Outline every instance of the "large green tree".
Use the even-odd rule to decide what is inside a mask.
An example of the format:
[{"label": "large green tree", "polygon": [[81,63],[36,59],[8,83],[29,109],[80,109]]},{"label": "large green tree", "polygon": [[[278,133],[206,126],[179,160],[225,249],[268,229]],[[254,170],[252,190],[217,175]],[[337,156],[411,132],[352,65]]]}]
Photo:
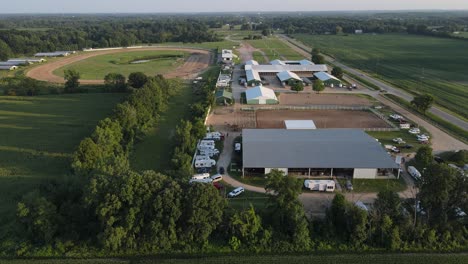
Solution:
[{"label": "large green tree", "polygon": [[126,90],[126,78],[122,74],[116,73],[110,73],[105,76],[104,81],[106,88],[110,90],[111,91],[118,92],[122,92]]},{"label": "large green tree", "polygon": [[302,203],[299,201],[298,197],[302,189],[302,183],[293,177],[285,176],[283,172],[278,170],[272,170],[270,174],[268,174],[268,180],[265,188],[270,194],[270,207],[272,211],[271,215],[271,219],[273,223],[273,228],[279,237],[283,238],[288,242],[292,250],[306,250],[310,248],[311,242],[309,230],[309,226]]},{"label": "large green tree", "polygon": [[324,85],[323,81],[319,80],[321,79],[316,79],[313,84],[313,90],[317,92],[318,93],[319,93],[325,89],[325,85]]},{"label": "large green tree", "polygon": [[148,80],[148,77],[142,72],[132,72],[128,77],[128,85],[134,88],[140,88],[144,86]]},{"label": "large green tree", "polygon": [[78,71],[70,69],[71,70],[66,70],[64,71],[65,87],[65,92],[70,93],[78,92],[77,91],[80,84],[79,80],[80,78],[80,74]]},{"label": "large green tree", "polygon": [[316,55],[312,55],[312,58],[311,59],[313,63],[318,64],[325,64],[325,57],[322,55],[318,54]]},{"label": "large green tree", "polygon": [[415,156],[415,160],[417,164],[421,169],[424,168],[429,167],[433,162],[434,161],[433,152],[432,148],[428,146],[423,146],[419,148]]},{"label": "large green tree", "polygon": [[331,74],[336,77],[340,79],[342,79],[344,74],[343,69],[340,67],[334,67],[332,70]]},{"label": "large green tree", "polygon": [[435,100],[433,96],[428,94],[423,94],[425,95],[421,95],[415,96],[411,103],[417,110],[424,113],[431,108]]}]

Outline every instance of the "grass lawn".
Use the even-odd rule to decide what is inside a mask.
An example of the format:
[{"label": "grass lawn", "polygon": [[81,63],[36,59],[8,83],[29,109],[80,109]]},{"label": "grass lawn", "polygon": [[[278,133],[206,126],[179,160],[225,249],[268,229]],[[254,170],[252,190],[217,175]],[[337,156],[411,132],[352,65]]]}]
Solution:
[{"label": "grass lawn", "polygon": [[206,264],[236,263],[251,264],[280,264],[285,263],[308,264],[312,263],[329,264],[397,264],[456,264],[468,262],[468,254],[435,254],[417,253],[407,254],[401,253],[397,254],[393,253],[369,254],[370,253],[352,254],[300,254],[302,253],[277,255],[269,254],[234,254],[228,255],[224,254],[202,255],[193,256],[185,255],[169,257],[148,257],[99,259],[30,259],[4,260],[3,263],[20,264],[27,264],[31,263],[44,264],[66,263],[73,264],[83,263],[104,264],[110,263],[121,264],[139,263],[144,264],[154,263],[163,264]]},{"label": "grass lawn", "polygon": [[[278,59],[283,60],[285,59],[290,60],[301,60],[305,57],[298,53],[282,41],[275,37],[271,37],[258,40],[248,40],[246,41],[254,47],[263,51],[270,60]],[[259,58],[258,57],[253,58]]]},{"label": "grass lawn", "polygon": [[[228,203],[228,207],[238,210],[243,210],[248,209],[251,205],[258,211],[263,211],[267,209],[268,202],[269,196],[263,193],[252,192],[246,190],[245,192],[237,197],[233,198],[227,198]],[[226,196],[231,191],[235,189],[235,187],[224,184],[225,188]]]},{"label": "grass lawn", "polygon": [[[395,138],[401,138],[408,144],[412,145],[414,147],[411,149],[404,149],[400,148],[401,152],[404,153],[408,153],[417,152],[417,150],[424,144],[420,144],[417,140],[417,138],[415,135],[411,134],[406,130],[399,130],[401,131],[387,132],[378,132],[368,131],[367,134],[379,140],[379,142],[383,145],[392,145],[398,147],[400,145],[392,141]],[[420,132],[425,132],[422,128]],[[400,144],[403,146],[406,144]]]},{"label": "grass lawn", "polygon": [[[400,192],[406,190],[406,184],[402,176],[400,179],[352,179],[353,188],[353,192],[358,193],[368,193],[379,192],[385,190],[391,190],[396,192]],[[344,186],[345,181],[340,180],[340,184],[344,184],[341,186]]]},{"label": "grass lawn", "polygon": [[190,85],[182,84],[179,90],[170,98],[167,110],[161,115],[160,120],[148,133],[141,143],[136,144],[131,156],[131,165],[134,170],[153,170],[163,172],[170,167],[170,163],[174,147],[173,137],[175,133],[176,126],[179,125],[180,121],[189,117],[189,106],[192,102],[192,91]]},{"label": "grass lawn", "polygon": [[8,229],[4,227],[13,220],[16,203],[25,193],[37,187],[43,180],[57,178],[69,173],[70,157],[81,140],[92,133],[99,120],[109,116],[113,108],[126,95],[122,94],[75,94],[73,95],[66,95],[31,97],[0,97],[0,206],[0,239]]},{"label": "grass lawn", "polygon": [[339,36],[331,35],[295,35],[297,39],[311,46],[320,48],[324,53],[329,54],[344,63],[367,72],[392,84],[413,93],[428,93],[434,95],[438,104],[468,119],[468,98],[467,94],[468,84],[468,65],[466,61],[468,57],[468,50],[466,46],[466,41],[453,39],[438,38],[425,36],[389,34],[378,35],[364,34],[360,35]]},{"label": "grass lawn", "polygon": [[[164,74],[173,70],[184,63],[186,57],[190,54],[186,52],[170,51],[132,51],[134,52],[109,54],[97,56],[76,62],[58,69],[54,71],[54,74],[64,77],[64,70],[73,69],[79,71],[82,79],[86,79],[93,80],[97,79],[102,80],[109,73],[120,73],[126,76],[133,72],[143,72],[148,75]],[[145,63],[132,64],[131,62],[139,60],[151,60]]]}]

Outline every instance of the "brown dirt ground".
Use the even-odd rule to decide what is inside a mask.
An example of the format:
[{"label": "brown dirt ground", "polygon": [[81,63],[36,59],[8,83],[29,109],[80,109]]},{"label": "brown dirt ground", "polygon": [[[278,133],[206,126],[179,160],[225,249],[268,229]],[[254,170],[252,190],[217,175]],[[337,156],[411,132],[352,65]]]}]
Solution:
[{"label": "brown dirt ground", "polygon": [[[130,52],[156,50],[168,50],[192,52],[192,54],[185,63],[169,74],[165,75],[165,77],[172,78],[178,77],[183,78],[193,78],[209,66],[211,58],[211,53],[208,51],[196,49],[184,48],[154,47],[147,47],[149,48],[131,49],[124,49],[100,51],[96,51],[81,53],[62,59],[33,68],[26,73],[26,76],[36,79],[49,82],[58,83],[64,83],[64,79],[62,77],[54,75],[53,72],[57,69],[72,63],[96,56],[108,54]],[[85,84],[102,84],[104,80],[80,80],[80,83]]]},{"label": "brown dirt ground", "polygon": [[361,111],[329,110],[275,110],[265,111],[259,110],[256,115],[257,123],[257,128],[284,128],[284,120],[313,120],[317,127],[318,128],[385,128],[389,127],[385,122],[371,112]]},{"label": "brown dirt ground", "polygon": [[314,93],[308,94],[292,94],[284,93],[279,96],[281,106],[282,105],[337,105],[352,106],[356,105],[365,106],[371,106],[372,104],[368,99],[361,97],[353,95],[331,94],[318,94]]}]

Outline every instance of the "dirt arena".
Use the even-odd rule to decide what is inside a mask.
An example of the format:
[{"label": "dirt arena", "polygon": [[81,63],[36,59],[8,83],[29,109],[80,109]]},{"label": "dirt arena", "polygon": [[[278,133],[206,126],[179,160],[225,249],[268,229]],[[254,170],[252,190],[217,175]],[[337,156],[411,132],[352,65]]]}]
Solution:
[{"label": "dirt arena", "polygon": [[[26,76],[39,80],[56,83],[64,83],[64,78],[53,74],[53,72],[57,69],[70,64],[93,57],[108,54],[133,52],[140,51],[163,50],[177,51],[192,52],[191,56],[187,59],[185,63],[172,72],[164,76],[170,78],[180,77],[181,78],[193,78],[195,77],[209,66],[211,59],[211,52],[204,50],[185,48],[154,47],[153,47],[133,49],[125,49],[97,51],[93,51],[81,53],[74,55],[55,61],[44,64],[33,68],[26,73]],[[85,84],[101,84],[105,82],[102,80],[80,80],[80,83]]]},{"label": "dirt arena", "polygon": [[285,128],[284,121],[287,120],[313,120],[317,128],[385,128],[389,127],[388,124],[377,116],[370,112],[364,111],[329,110],[274,110],[264,111],[260,110],[256,112],[256,118],[257,128]]},{"label": "dirt arena", "polygon": [[207,125],[213,126],[215,129],[225,131],[239,131],[244,128],[285,128],[284,123],[285,120],[313,120],[318,128],[386,128],[390,127],[387,123],[371,112],[364,111],[338,110],[269,110],[243,111],[230,107],[218,108],[208,117]]},{"label": "dirt arena", "polygon": [[369,100],[363,97],[358,96],[354,95],[334,94],[317,94],[315,93],[307,94],[284,93],[280,95],[280,104],[283,105],[335,105],[352,106],[356,105],[363,106],[371,106],[372,104]]}]

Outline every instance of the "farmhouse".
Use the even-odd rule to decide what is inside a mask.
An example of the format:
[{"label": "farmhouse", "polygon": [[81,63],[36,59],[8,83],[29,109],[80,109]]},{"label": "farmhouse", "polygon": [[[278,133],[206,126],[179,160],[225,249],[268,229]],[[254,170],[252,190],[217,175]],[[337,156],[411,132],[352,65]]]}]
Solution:
[{"label": "farmhouse", "polygon": [[391,157],[376,140],[368,135],[364,131],[357,129],[329,129],[307,130],[267,129],[244,129],[242,133],[243,139],[243,175],[259,175],[268,174],[273,169],[278,169],[290,175],[312,176],[351,176],[357,179],[372,179],[393,177],[399,173],[399,167]]},{"label": "farmhouse", "polygon": [[222,89],[223,90],[218,90],[215,94],[215,98],[216,104],[221,105],[228,105],[232,104],[234,100],[233,97],[232,93]]},{"label": "farmhouse", "polygon": [[322,81],[327,86],[337,86],[341,84],[341,82],[339,79],[332,75],[327,73],[328,72],[319,72],[314,74],[314,77]]},{"label": "farmhouse", "polygon": [[18,67],[14,65],[0,65],[0,70],[8,70],[13,71],[11,70],[16,70]]},{"label": "farmhouse", "polygon": [[257,86],[246,91],[246,98],[247,104],[253,105],[254,104],[278,104],[278,100],[273,90],[261,86]]}]

